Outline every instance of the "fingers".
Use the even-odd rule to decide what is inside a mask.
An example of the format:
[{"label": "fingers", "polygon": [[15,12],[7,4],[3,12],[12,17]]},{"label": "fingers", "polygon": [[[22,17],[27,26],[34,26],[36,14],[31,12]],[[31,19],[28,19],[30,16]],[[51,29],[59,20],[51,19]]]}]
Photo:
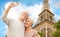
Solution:
[{"label": "fingers", "polygon": [[9,6],[10,8],[11,6],[11,8],[16,6],[19,5],[17,2],[11,2]]},{"label": "fingers", "polygon": [[12,5],[14,7],[18,5],[18,3],[17,2],[13,2]]}]

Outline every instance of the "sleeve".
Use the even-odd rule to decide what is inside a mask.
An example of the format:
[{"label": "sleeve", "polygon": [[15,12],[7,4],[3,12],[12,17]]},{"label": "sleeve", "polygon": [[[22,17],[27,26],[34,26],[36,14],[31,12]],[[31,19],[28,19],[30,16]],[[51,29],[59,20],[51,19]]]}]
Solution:
[{"label": "sleeve", "polygon": [[34,32],[33,37],[40,37],[35,29]]},{"label": "sleeve", "polygon": [[8,23],[7,13],[3,12],[2,17],[3,23],[4,21],[7,25]]}]

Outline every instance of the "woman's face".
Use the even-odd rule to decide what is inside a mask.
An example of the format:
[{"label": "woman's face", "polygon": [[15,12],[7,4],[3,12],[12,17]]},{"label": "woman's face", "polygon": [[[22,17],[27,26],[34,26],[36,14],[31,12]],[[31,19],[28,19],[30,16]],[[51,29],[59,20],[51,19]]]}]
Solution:
[{"label": "woman's face", "polygon": [[28,17],[24,24],[25,27],[31,27],[32,23],[32,20],[29,18]]}]

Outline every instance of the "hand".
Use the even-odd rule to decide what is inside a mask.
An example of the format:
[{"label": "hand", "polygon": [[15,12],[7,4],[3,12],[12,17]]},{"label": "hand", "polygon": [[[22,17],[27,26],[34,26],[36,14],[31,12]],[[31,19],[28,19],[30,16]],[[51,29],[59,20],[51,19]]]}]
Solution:
[{"label": "hand", "polygon": [[23,12],[21,13],[19,18],[21,22],[22,22],[27,19],[28,15],[28,11]]},{"label": "hand", "polygon": [[19,4],[16,2],[11,2],[7,8],[6,10],[5,8],[5,13],[8,13],[10,9],[11,8],[17,6]]},{"label": "hand", "polygon": [[11,5],[7,6],[11,8],[17,6],[19,4],[17,2],[13,2],[9,4]]}]

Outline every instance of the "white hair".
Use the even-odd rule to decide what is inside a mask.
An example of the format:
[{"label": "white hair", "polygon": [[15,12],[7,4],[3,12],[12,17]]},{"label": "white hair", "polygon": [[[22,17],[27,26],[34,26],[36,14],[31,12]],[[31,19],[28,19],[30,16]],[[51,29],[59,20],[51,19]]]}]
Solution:
[{"label": "white hair", "polygon": [[31,16],[27,17],[30,18],[32,22],[33,25],[34,23],[34,18]]}]

